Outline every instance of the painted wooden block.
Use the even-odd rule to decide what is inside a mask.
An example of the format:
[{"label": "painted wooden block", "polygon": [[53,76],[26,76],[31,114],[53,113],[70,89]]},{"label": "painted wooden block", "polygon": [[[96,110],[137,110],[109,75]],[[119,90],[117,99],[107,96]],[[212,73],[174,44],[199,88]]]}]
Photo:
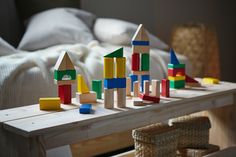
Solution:
[{"label": "painted wooden block", "polygon": [[126,107],[126,88],[117,88],[117,107],[123,108]]},{"label": "painted wooden block", "polygon": [[150,84],[149,80],[145,80],[144,83],[144,93],[145,95],[149,95],[149,93],[150,89],[149,91]]},{"label": "painted wooden block", "polygon": [[149,75],[151,73],[148,71],[132,71],[132,74],[135,75]]},{"label": "painted wooden block", "polygon": [[60,97],[61,103],[66,104],[70,104],[71,102],[71,85],[59,85],[58,88],[58,96]]},{"label": "painted wooden block", "polygon": [[85,94],[79,93],[77,91],[76,96],[76,100],[77,102],[82,104],[87,103],[96,103],[97,101],[97,99],[96,92],[91,91],[88,93],[83,93]]},{"label": "painted wooden block", "polygon": [[202,83],[205,84],[219,84],[219,79],[216,78],[206,77],[202,79]]},{"label": "painted wooden block", "polygon": [[80,113],[83,114],[90,114],[92,110],[92,105],[90,104],[81,104],[79,110]]},{"label": "painted wooden block", "polygon": [[168,76],[174,76],[172,77],[179,76],[184,76],[185,74],[185,69],[183,68],[173,68],[175,69],[171,68],[168,68]]},{"label": "painted wooden block", "polygon": [[160,81],[158,80],[152,80],[151,83],[152,87],[151,96],[160,97]]},{"label": "painted wooden block", "polygon": [[160,99],[159,97],[158,97],[147,95],[143,93],[139,93],[139,98],[143,99],[141,100],[151,101],[155,103],[159,103]]},{"label": "painted wooden block", "polygon": [[185,68],[185,64],[178,64],[174,65],[176,64],[170,64],[169,62],[168,67],[169,68]]},{"label": "painted wooden block", "polygon": [[110,58],[122,58],[123,56],[123,48],[124,47],[120,48],[111,53],[108,54],[103,57]]},{"label": "painted wooden block", "polygon": [[132,78],[128,77],[126,79],[126,96],[131,96],[131,79]]},{"label": "painted wooden block", "polygon": [[185,86],[185,80],[175,81],[170,80],[170,88],[178,89],[186,87]]},{"label": "painted wooden block", "polygon": [[133,88],[134,86],[133,91],[133,95],[134,97],[138,97],[138,95],[140,90],[140,86],[139,81],[135,81],[133,84]]},{"label": "painted wooden block", "polygon": [[119,88],[126,88],[126,78],[113,78],[111,79],[104,79],[104,88],[108,89]]},{"label": "painted wooden block", "polygon": [[167,79],[162,79],[161,86],[162,86],[161,91],[162,89],[161,95],[164,97],[169,97],[170,95],[170,81]]},{"label": "painted wooden block", "polygon": [[170,63],[176,65],[180,64],[173,49],[171,47],[170,52]]},{"label": "painted wooden block", "polygon": [[176,81],[185,80],[185,76],[179,76],[171,77],[173,76],[168,76],[168,80],[172,81]]},{"label": "painted wooden block", "polygon": [[144,89],[144,81],[146,80],[150,81],[150,75],[141,75],[141,90],[143,93]]},{"label": "painted wooden block", "polygon": [[74,70],[61,70],[63,71],[54,70],[54,79],[58,81],[64,81],[75,80],[76,78],[76,71]]},{"label": "painted wooden block", "polygon": [[97,95],[97,99],[101,99],[102,97],[102,80],[92,80],[92,91],[96,92]]},{"label": "painted wooden block", "polygon": [[149,65],[150,63],[149,54],[142,54],[141,57],[141,69],[139,70],[144,71],[149,71]]},{"label": "painted wooden block", "polygon": [[132,61],[131,59],[132,65],[132,70],[135,71],[139,71],[140,67],[140,54],[138,53],[133,53],[132,56]]},{"label": "painted wooden block", "polygon": [[130,74],[129,76],[131,79],[131,90],[133,93],[133,83],[138,80],[138,76],[136,75],[134,75]]},{"label": "painted wooden block", "polygon": [[82,75],[78,74],[77,77],[77,83],[78,81],[77,86],[77,92],[82,93],[82,94],[85,93],[89,93],[89,89]]},{"label": "painted wooden block", "polygon": [[114,89],[104,89],[104,107],[108,109],[110,109],[114,108]]},{"label": "painted wooden block", "polygon": [[103,72],[105,72],[103,74],[105,79],[109,79],[114,77],[114,59],[112,58],[104,58],[104,68]]},{"label": "painted wooden block", "polygon": [[187,86],[194,87],[200,87],[201,85],[198,81],[191,77],[187,75],[186,76],[185,83]]},{"label": "painted wooden block", "polygon": [[141,40],[137,41],[139,40],[135,40],[131,42],[132,45],[139,46],[149,46],[149,44],[150,46],[149,41],[139,41]]},{"label": "painted wooden block", "polygon": [[60,107],[61,102],[60,104],[60,98],[58,97],[55,97],[51,98],[40,98],[39,100],[39,104],[40,110],[58,110],[62,109]]},{"label": "painted wooden block", "polygon": [[124,57],[120,57],[122,58],[116,58],[116,62],[115,71],[116,73],[115,74],[116,78],[125,78],[126,76],[126,58]]}]

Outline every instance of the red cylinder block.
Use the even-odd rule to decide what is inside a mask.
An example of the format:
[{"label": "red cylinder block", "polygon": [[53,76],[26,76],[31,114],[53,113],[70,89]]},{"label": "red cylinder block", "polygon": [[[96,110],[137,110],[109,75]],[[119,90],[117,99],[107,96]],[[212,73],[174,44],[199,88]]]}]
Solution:
[{"label": "red cylinder block", "polygon": [[132,56],[132,70],[135,71],[139,71],[140,67],[140,54],[138,53],[133,53]]}]

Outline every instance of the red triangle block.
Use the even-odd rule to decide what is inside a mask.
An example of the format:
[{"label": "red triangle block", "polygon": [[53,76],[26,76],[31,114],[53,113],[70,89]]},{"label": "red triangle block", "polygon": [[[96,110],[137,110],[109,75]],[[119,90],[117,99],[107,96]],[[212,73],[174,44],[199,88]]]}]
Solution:
[{"label": "red triangle block", "polygon": [[200,83],[198,81],[194,79],[187,75],[186,76],[185,81],[188,83]]}]

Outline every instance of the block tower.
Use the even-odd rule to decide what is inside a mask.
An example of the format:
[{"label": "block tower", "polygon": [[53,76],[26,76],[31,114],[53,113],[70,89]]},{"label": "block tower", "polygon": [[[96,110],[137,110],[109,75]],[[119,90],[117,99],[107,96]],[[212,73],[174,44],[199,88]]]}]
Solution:
[{"label": "block tower", "polygon": [[149,54],[150,50],[149,43],[149,39],[146,31],[142,24],[140,24],[132,39],[132,42],[131,42],[133,54],[132,55],[132,65],[131,70],[132,68],[132,74],[130,75],[131,81],[131,89],[133,92],[133,86],[134,82],[139,80],[139,76],[140,76],[141,86],[141,90],[143,93],[144,89],[144,81],[147,80],[149,81],[150,79],[149,72],[150,62],[150,58]]},{"label": "block tower", "polygon": [[114,108],[114,91],[116,88],[117,92],[117,103],[118,107],[125,107],[126,105],[126,59],[127,58],[123,57],[123,48],[121,48],[109,54],[104,56],[104,103],[105,108]]},{"label": "block tower", "polygon": [[184,88],[185,86],[185,64],[180,64],[177,58],[173,49],[170,49],[170,63],[168,65],[168,78],[170,82],[170,88],[178,89],[180,88]]},{"label": "block tower", "polygon": [[58,94],[60,98],[62,104],[70,104],[71,102],[71,84],[75,83],[76,79],[76,72],[73,64],[67,52],[62,52],[58,59],[54,68],[54,81],[58,86]]}]

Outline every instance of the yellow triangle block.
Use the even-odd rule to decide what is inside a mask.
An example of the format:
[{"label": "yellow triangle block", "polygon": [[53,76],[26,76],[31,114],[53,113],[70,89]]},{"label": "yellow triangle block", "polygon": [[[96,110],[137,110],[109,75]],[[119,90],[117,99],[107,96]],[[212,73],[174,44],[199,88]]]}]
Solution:
[{"label": "yellow triangle block", "polygon": [[77,84],[77,89],[78,93],[82,93],[81,94],[85,93],[89,93],[89,89],[85,81],[84,80],[83,76],[79,74],[77,76],[78,86]]}]

